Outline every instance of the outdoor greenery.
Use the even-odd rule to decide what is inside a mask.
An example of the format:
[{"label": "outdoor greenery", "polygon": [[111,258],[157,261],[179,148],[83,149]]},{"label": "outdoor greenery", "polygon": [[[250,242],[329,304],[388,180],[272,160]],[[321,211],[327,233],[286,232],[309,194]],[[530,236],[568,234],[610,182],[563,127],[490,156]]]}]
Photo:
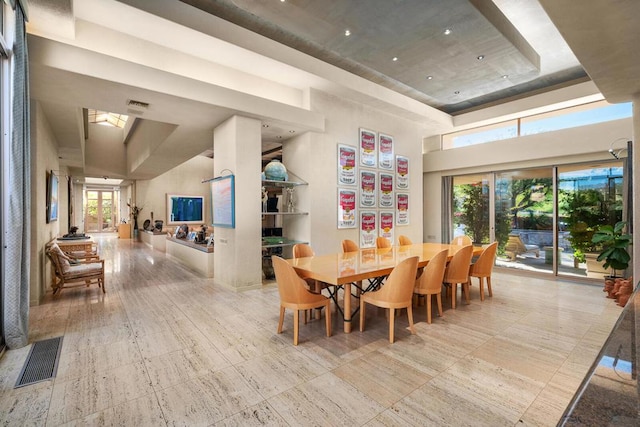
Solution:
[{"label": "outdoor greenery", "polygon": [[611,200],[603,190],[590,189],[573,191],[560,191],[559,202],[560,211],[567,212],[568,216],[563,219],[570,233],[569,240],[574,250],[574,257],[584,263],[584,254],[591,252],[601,252],[602,244],[593,240],[594,234],[597,228],[606,224],[613,224],[621,219],[622,212],[620,204],[615,199]]}]

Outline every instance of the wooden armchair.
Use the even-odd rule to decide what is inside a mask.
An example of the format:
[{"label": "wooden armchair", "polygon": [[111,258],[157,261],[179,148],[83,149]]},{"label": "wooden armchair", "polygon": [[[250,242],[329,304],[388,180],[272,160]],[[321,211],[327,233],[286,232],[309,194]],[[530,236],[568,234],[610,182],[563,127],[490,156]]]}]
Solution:
[{"label": "wooden armchair", "polygon": [[520,255],[528,253],[534,253],[537,259],[540,254],[540,248],[536,245],[525,244],[518,233],[512,233],[508,235],[508,240],[505,246],[505,251],[510,257],[511,261],[515,260],[517,255]]},{"label": "wooden armchair", "polygon": [[52,285],[54,294],[70,283],[81,283],[88,287],[92,283],[97,283],[104,293],[105,292],[104,279],[104,260],[96,259],[92,254],[89,259],[72,258],[63,252],[58,245],[54,243],[45,251],[52,264]]}]

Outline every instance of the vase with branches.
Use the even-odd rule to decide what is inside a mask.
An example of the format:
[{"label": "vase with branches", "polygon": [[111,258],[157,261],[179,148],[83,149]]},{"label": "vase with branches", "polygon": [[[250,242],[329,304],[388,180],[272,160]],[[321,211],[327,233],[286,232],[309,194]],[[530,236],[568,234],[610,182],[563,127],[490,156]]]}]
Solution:
[{"label": "vase with branches", "polygon": [[127,203],[127,205],[130,209],[130,215],[134,222],[134,226],[133,228],[134,230],[138,230],[138,224],[137,220],[140,213],[143,209],[143,207],[140,207],[134,204]]}]

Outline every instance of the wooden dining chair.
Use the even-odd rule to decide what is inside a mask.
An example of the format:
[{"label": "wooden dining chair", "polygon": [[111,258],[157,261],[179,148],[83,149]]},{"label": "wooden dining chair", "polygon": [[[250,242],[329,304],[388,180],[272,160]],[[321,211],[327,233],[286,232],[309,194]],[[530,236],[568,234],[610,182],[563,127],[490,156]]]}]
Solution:
[{"label": "wooden dining chair", "polygon": [[447,288],[447,292],[451,294],[451,308],[456,309],[457,291],[457,285],[460,284],[462,288],[462,292],[468,304],[469,302],[469,271],[473,250],[473,245],[467,245],[457,251],[451,259],[445,271],[443,282]]},{"label": "wooden dining chair", "polygon": [[377,237],[376,240],[376,247],[379,249],[392,247],[391,241],[388,239],[384,237]]},{"label": "wooden dining chair", "polygon": [[342,240],[342,249],[343,253],[353,252],[357,252],[359,249],[358,245],[353,241],[348,239],[344,239],[346,240]]},{"label": "wooden dining chair", "polygon": [[471,277],[477,277],[479,280],[480,301],[484,301],[484,280],[486,279],[489,296],[492,297],[491,278],[492,271],[494,266],[498,242],[494,242],[486,247],[478,258],[475,263],[471,264],[469,272],[469,287],[471,284]]},{"label": "wooden dining chair", "polygon": [[472,241],[470,237],[466,235],[462,235],[460,236],[456,236],[451,242],[452,245],[458,245],[463,246],[472,245]]},{"label": "wooden dining chair", "polygon": [[411,240],[411,239],[404,235],[400,235],[398,239],[399,245],[402,246],[412,245],[413,244]]},{"label": "wooden dining chair", "polygon": [[277,332],[278,334],[282,333],[284,317],[286,308],[293,310],[294,316],[294,331],[293,344],[298,346],[299,326],[299,311],[325,307],[326,331],[326,335],[331,337],[331,322],[330,299],[320,294],[315,294],[307,290],[305,286],[305,281],[299,277],[293,267],[280,257],[276,256],[272,256],[272,263],[277,281],[280,298],[280,314]]},{"label": "wooden dining chair", "polygon": [[424,269],[421,276],[415,281],[414,294],[426,298],[427,314],[427,323],[432,324],[432,297],[436,295],[437,307],[439,316],[442,317],[442,300],[441,296],[443,280],[448,257],[449,250],[445,249],[436,254],[428,263]]},{"label": "wooden dining chair", "polygon": [[[315,256],[315,253],[311,246],[307,244],[295,244],[292,249],[293,257],[296,258],[300,258],[311,257]],[[310,291],[316,293],[321,293],[322,283],[314,279],[306,278],[308,279],[304,279],[307,284]]]},{"label": "wooden dining chair", "polygon": [[412,303],[412,297],[417,269],[418,257],[409,257],[403,261],[394,268],[388,277],[383,287],[376,291],[363,293],[360,298],[360,332],[364,331],[365,321],[365,304],[369,304],[388,309],[390,310],[388,318],[389,322],[389,339],[390,343],[394,343],[394,334],[395,310],[405,308],[407,309],[410,332],[415,335],[415,329],[413,324]]}]

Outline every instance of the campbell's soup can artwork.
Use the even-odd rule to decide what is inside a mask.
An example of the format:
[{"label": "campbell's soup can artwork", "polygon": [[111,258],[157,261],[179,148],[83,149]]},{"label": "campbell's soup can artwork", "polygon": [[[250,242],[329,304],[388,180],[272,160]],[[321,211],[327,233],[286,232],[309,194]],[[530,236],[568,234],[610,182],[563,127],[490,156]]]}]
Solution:
[{"label": "campbell's soup can artwork", "polygon": [[399,156],[396,159],[396,187],[399,189],[409,189],[409,160],[407,157]]},{"label": "campbell's soup can artwork", "polygon": [[394,213],[392,212],[380,212],[380,236],[385,237],[393,241]]},{"label": "campbell's soup can artwork", "polygon": [[376,167],[376,134],[377,133],[365,130],[360,130],[360,164],[364,166],[371,167]]},{"label": "campbell's soup can artwork", "polygon": [[356,150],[354,147],[339,145],[339,152],[338,156],[339,160],[339,168],[338,183],[342,185],[354,185],[356,182]]},{"label": "campbell's soup can artwork", "polygon": [[379,206],[382,207],[391,208],[394,206],[393,191],[393,175],[385,173],[380,173],[380,185]]},{"label": "campbell's soup can artwork", "polygon": [[374,208],[376,204],[376,179],[377,175],[376,172],[370,171],[360,171],[360,206],[365,207]]},{"label": "campbell's soup can artwork", "polygon": [[394,157],[393,137],[387,135],[379,134],[379,156],[378,163],[380,169],[385,169],[392,170]]},{"label": "campbell's soup can artwork", "polygon": [[405,225],[409,224],[409,195],[402,193],[396,193],[396,207],[397,213],[396,224],[401,225]]},{"label": "campbell's soup can artwork", "polygon": [[375,247],[375,243],[377,235],[376,214],[375,212],[369,212],[365,211],[360,214],[361,231],[360,246],[365,248],[370,247]]},{"label": "campbell's soup can artwork", "polygon": [[355,191],[349,190],[339,190],[339,226],[342,228],[352,228],[356,226],[356,195]]}]

